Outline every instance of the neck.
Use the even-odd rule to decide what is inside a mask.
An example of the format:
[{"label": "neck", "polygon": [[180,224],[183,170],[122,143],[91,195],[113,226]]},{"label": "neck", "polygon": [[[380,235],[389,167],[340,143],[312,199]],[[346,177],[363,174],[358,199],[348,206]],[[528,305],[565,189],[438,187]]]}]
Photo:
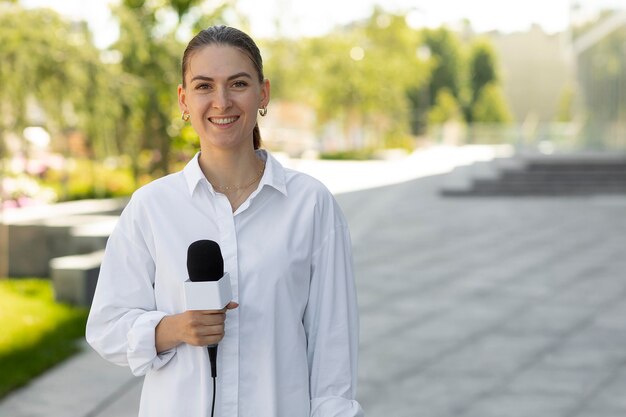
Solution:
[{"label": "neck", "polygon": [[253,148],[242,152],[235,153],[231,152],[224,152],[212,149],[211,152],[202,151],[199,158],[199,164],[205,176],[214,187],[235,187],[240,186],[257,176],[262,165],[259,160]]}]

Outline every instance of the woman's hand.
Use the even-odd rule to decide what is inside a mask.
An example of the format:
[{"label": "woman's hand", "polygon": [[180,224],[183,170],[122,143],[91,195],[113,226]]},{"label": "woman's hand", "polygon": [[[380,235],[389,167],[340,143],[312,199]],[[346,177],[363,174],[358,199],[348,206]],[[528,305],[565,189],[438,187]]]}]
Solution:
[{"label": "woman's hand", "polygon": [[224,338],[224,326],[226,315],[226,311],[238,307],[237,303],[231,301],[226,307],[220,310],[189,310],[182,313],[164,317],[155,329],[156,349],[158,353],[171,349],[182,343],[185,343],[196,346],[205,346],[219,343]]}]

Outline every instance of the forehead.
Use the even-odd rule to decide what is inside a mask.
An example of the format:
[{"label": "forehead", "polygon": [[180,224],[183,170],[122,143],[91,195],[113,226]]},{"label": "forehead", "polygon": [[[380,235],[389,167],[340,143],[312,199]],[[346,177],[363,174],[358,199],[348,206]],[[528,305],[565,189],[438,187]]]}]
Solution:
[{"label": "forehead", "polygon": [[194,52],[190,58],[187,77],[190,79],[196,75],[200,75],[216,79],[219,78],[227,78],[228,76],[242,72],[246,72],[255,78],[256,74],[255,68],[250,58],[243,52],[237,48],[226,45],[217,45],[208,45]]}]

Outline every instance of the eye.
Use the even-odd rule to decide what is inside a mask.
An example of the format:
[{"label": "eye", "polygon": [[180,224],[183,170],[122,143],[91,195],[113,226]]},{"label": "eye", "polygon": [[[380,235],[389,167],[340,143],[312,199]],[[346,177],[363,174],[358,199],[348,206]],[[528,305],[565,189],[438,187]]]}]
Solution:
[{"label": "eye", "polygon": [[246,81],[240,80],[238,80],[233,83],[233,87],[238,88],[243,88],[249,85],[248,84]]},{"label": "eye", "polygon": [[195,87],[196,90],[206,90],[210,89],[210,85],[207,83],[199,83],[201,84],[197,84]]}]

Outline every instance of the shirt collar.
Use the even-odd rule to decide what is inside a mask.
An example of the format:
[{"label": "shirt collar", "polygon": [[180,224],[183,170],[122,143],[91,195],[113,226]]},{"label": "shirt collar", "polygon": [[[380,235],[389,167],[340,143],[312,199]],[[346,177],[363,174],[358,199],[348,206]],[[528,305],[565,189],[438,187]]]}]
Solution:
[{"label": "shirt collar", "polygon": [[[256,150],[257,155],[266,162],[265,171],[261,181],[261,187],[265,185],[270,186],[287,196],[285,168],[266,150]],[[205,177],[199,165],[199,158],[200,152],[198,152],[187,164],[183,170],[184,177],[190,194],[193,195],[198,184],[203,181],[206,182],[212,192],[214,192],[212,187]]]},{"label": "shirt collar", "polygon": [[188,190],[191,195],[193,195],[194,191],[199,183],[202,181],[206,181],[208,183],[199,165],[199,158],[200,152],[198,152],[187,164],[183,170],[184,177],[187,184]]},{"label": "shirt collar", "polygon": [[261,149],[255,151],[259,157],[266,162],[264,175],[261,180],[261,186],[267,185],[272,187],[286,196],[287,195],[286,178],[285,170],[278,160],[275,159],[268,151]]}]

